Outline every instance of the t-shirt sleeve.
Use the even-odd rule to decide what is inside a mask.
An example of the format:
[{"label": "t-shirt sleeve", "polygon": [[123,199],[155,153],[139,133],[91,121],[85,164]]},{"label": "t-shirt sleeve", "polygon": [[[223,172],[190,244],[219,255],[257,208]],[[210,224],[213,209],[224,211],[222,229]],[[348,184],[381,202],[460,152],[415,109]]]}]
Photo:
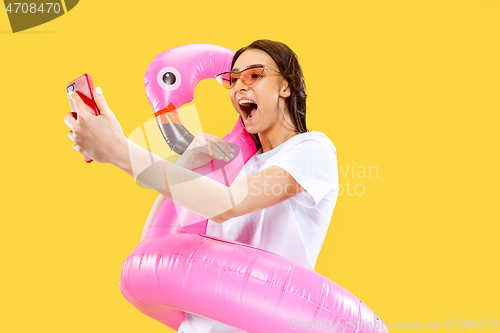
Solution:
[{"label": "t-shirt sleeve", "polygon": [[274,165],[283,169],[289,173],[305,190],[292,198],[307,207],[315,207],[329,191],[334,190],[338,191],[338,177],[337,156],[335,147],[329,138],[325,136],[306,139],[294,145],[280,156],[271,162],[269,166]]}]

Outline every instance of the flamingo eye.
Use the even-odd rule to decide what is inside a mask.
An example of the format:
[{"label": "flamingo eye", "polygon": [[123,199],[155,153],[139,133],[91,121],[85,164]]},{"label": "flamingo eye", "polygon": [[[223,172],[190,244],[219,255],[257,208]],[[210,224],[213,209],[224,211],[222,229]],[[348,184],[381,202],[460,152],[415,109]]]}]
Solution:
[{"label": "flamingo eye", "polygon": [[163,75],[163,80],[165,84],[169,85],[173,85],[175,83],[176,79],[175,75],[171,72],[168,72]]},{"label": "flamingo eye", "polygon": [[180,74],[175,68],[171,67],[165,67],[159,71],[157,77],[157,81],[159,86],[166,90],[175,90],[180,86],[181,82],[181,76]]}]

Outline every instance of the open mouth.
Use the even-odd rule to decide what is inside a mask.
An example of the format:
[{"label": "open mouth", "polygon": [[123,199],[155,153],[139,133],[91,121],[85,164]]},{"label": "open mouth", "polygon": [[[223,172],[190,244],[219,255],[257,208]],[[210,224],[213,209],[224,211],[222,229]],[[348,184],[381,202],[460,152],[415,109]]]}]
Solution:
[{"label": "open mouth", "polygon": [[245,117],[244,116],[245,121],[250,121],[248,120],[252,119],[257,109],[257,104],[252,101],[248,100],[240,100],[239,103],[241,109],[244,113]]}]

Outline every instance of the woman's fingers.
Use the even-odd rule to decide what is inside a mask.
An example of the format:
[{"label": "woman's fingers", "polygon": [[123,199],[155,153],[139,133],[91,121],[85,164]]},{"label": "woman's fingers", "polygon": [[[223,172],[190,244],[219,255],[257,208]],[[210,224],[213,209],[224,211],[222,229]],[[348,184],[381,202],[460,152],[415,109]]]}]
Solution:
[{"label": "woman's fingers", "polygon": [[208,142],[209,151],[212,157],[220,160],[224,159],[229,158],[217,143],[212,142]]},{"label": "woman's fingers", "polygon": [[[216,151],[218,151],[222,157],[218,159],[225,159],[226,161],[232,159],[234,156],[234,149],[232,149],[232,144],[229,142],[224,141],[222,138],[206,133],[205,134],[205,140],[208,141],[213,142],[213,143],[216,148],[217,146]],[[227,159],[224,158],[227,157]]]},{"label": "woman's fingers", "polygon": [[68,136],[71,141],[74,142],[74,136],[73,138],[74,134],[73,131],[69,131],[71,132],[68,132]]},{"label": "woman's fingers", "polygon": [[76,145],[73,146],[74,151],[78,153],[83,154],[83,153],[80,146]]},{"label": "woman's fingers", "polygon": [[234,158],[233,150],[232,152],[231,149],[231,144],[227,142],[222,142],[216,144],[223,153],[224,153],[225,157],[227,157],[226,161],[230,160],[230,159]]},{"label": "woman's fingers", "polygon": [[64,118],[64,122],[72,131],[74,128],[76,124],[77,126],[77,121],[74,116],[73,113],[74,112],[68,112]]},{"label": "woman's fingers", "polygon": [[223,160],[227,161],[231,160],[234,156],[232,146],[232,144],[223,140],[222,138],[206,133],[201,133],[196,136],[194,141],[190,145],[191,149],[195,149],[200,152],[207,154],[213,159]]},{"label": "woman's fingers", "polygon": [[69,95],[73,102],[75,106],[75,110],[77,114],[77,121],[80,121],[84,120],[87,116],[87,109],[85,104],[81,98],[76,92],[70,91]]},{"label": "woman's fingers", "polygon": [[94,90],[94,100],[98,109],[100,114],[103,115],[107,115],[112,114],[112,113],[103,95],[101,87],[96,87]]}]

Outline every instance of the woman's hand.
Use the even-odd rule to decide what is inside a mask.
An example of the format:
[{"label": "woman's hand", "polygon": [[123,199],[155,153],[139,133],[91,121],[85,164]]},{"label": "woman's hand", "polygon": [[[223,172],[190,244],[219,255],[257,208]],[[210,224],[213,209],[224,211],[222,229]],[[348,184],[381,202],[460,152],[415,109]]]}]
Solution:
[{"label": "woman's hand", "polygon": [[205,133],[199,133],[179,159],[176,164],[188,169],[193,170],[210,162],[213,158],[228,161],[234,157],[234,149],[232,149],[232,144],[223,140],[223,139],[213,135]]},{"label": "woman's hand", "polygon": [[85,104],[77,93],[70,94],[75,106],[77,115],[76,120],[71,112],[67,113],[64,119],[65,124],[72,130],[68,134],[69,139],[76,144],[72,147],[75,151],[84,155],[100,163],[111,163],[115,157],[118,150],[114,149],[119,143],[123,143],[126,138],[120,125],[114,114],[109,108],[99,86],[94,91],[94,99],[101,115],[96,116],[87,111]]}]

